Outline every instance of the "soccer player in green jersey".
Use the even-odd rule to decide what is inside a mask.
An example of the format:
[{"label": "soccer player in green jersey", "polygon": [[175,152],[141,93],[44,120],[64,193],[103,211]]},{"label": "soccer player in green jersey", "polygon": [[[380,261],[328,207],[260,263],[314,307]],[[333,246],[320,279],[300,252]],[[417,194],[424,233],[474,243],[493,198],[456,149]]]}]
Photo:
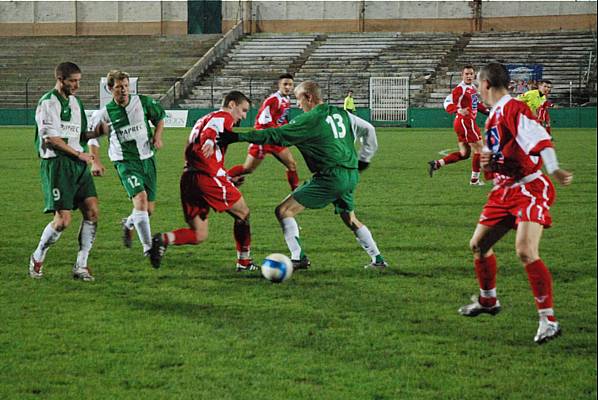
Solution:
[{"label": "soccer player in green jersey", "polygon": [[[123,242],[126,247],[131,248],[133,228],[136,230],[145,255],[149,255],[152,244],[152,239],[149,216],[154,211],[157,188],[156,162],[154,156],[154,149],[162,148],[162,135],[164,128],[165,111],[158,102],[150,97],[141,95],[130,95],[129,90],[129,74],[118,70],[108,72],[107,79],[107,86],[113,96],[113,100],[92,116],[92,126],[102,126],[101,130],[109,136],[109,145],[108,154],[116,169],[122,184],[133,204],[133,209],[130,215],[122,220]],[[153,131],[150,125],[149,121],[156,127]],[[95,146],[99,146],[96,141]]]},{"label": "soccer player in green jersey", "polygon": [[[279,127],[220,136],[219,145],[225,145],[236,141],[287,146],[295,145],[302,154],[309,169],[314,175],[310,180],[295,190],[278,205],[275,212],[283,231],[286,243],[290,251],[294,269],[307,269],[310,265],[310,261],[303,251],[299,237],[299,227],[294,217],[306,208],[316,209],[323,208],[332,202],[345,225],[355,234],[360,245],[371,256],[371,262],[364,268],[381,269],[388,267],[376,244],[369,229],[356,218],[354,210],[354,192],[359,179],[359,172],[367,167],[377,148],[377,142],[374,126],[340,108],[323,103],[319,86],[316,82],[306,81],[296,87],[295,94],[298,103],[305,113],[292,120],[289,124]],[[362,144],[358,157],[354,143],[358,137]]]},{"label": "soccer player in green jersey", "polygon": [[44,228],[39,242],[29,261],[29,276],[38,279],[43,277],[43,263],[49,247],[59,239],[63,231],[70,225],[72,218],[72,210],[79,208],[84,216],[79,231],[79,251],[73,269],[73,278],[85,281],[94,281],[93,277],[87,263],[89,254],[96,236],[98,213],[98,203],[96,189],[88,165],[94,159],[91,154],[86,153],[87,144],[80,139],[87,133],[87,120],[82,103],[75,95],[79,87],[81,79],[81,71],[75,63],[66,62],[58,65],[55,70],[56,83],[54,89],[43,95],[38,102],[36,110],[36,132],[35,139],[38,155],[41,159],[40,166],[41,181],[45,202],[44,213],[54,213],[53,220]]}]

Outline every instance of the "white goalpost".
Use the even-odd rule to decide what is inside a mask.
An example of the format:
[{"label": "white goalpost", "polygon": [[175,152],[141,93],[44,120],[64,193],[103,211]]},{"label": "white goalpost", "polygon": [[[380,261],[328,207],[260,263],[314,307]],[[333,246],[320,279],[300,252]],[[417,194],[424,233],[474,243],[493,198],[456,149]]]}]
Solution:
[{"label": "white goalpost", "polygon": [[408,117],[409,99],[409,77],[370,77],[370,101],[371,121],[396,122],[407,122]]}]

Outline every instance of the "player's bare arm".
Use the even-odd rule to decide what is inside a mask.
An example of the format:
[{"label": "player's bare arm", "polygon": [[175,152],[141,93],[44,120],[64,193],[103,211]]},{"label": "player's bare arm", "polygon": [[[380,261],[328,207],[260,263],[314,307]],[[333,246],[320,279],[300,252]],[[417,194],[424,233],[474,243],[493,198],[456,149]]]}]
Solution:
[{"label": "player's bare arm", "polygon": [[93,159],[93,155],[83,152],[78,151],[74,149],[63,141],[63,139],[59,137],[47,137],[45,140],[46,144],[53,148],[53,149],[58,150],[69,155],[87,163],[90,163]]}]

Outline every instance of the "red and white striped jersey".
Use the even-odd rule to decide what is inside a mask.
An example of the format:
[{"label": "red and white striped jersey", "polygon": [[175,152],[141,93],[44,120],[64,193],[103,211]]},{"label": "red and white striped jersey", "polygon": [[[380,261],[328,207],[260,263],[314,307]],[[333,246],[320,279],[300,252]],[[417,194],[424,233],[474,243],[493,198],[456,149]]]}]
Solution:
[{"label": "red and white striped jersey", "polygon": [[[468,85],[462,82],[454,88],[450,94],[446,97],[443,105],[446,111],[451,114],[456,114],[457,118],[461,118],[465,120],[475,119],[477,115],[478,109],[486,114],[488,108],[481,102],[480,102],[476,87],[472,84]],[[467,109],[470,115],[464,116],[457,112],[460,109]]]},{"label": "red and white striped jersey", "polygon": [[[234,123],[232,115],[228,112],[220,110],[208,114],[198,120],[192,129],[185,150],[185,170],[193,170],[211,176],[226,176],[226,170],[224,167],[224,157],[227,147],[221,148],[215,144],[217,138],[226,131],[232,131]],[[207,158],[202,154],[201,147],[208,141],[214,142],[214,152],[211,157]]]},{"label": "red and white striped jersey", "polygon": [[540,170],[542,166],[542,160],[539,153],[545,148],[552,147],[551,137],[534,116],[526,104],[513,98],[506,94],[494,105],[486,122],[485,130],[485,146],[493,153],[498,169],[495,175],[495,184],[502,186],[510,185],[523,178]]},{"label": "red and white striped jersey", "polygon": [[287,118],[291,104],[288,96],[282,95],[280,91],[277,91],[264,100],[257,114],[254,126],[257,129],[263,129],[275,127],[278,127],[287,123]]}]

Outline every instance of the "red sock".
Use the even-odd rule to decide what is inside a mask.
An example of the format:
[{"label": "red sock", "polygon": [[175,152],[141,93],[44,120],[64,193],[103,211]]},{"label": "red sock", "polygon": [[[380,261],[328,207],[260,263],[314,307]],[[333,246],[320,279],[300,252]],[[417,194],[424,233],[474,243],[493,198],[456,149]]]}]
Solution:
[{"label": "red sock", "polygon": [[472,159],[472,171],[475,172],[479,173],[480,171],[480,154],[478,153],[474,153]]},{"label": "red sock", "polygon": [[[496,256],[493,254],[487,257],[474,260],[474,264],[476,276],[481,290],[491,290],[496,288],[496,277],[497,269]],[[496,297],[488,298],[484,298],[480,297],[480,304],[489,307],[496,304]]]},{"label": "red sock", "polygon": [[538,310],[552,308],[553,306],[552,282],[551,274],[541,259],[535,261],[526,265],[525,267],[535,300],[536,306]]},{"label": "red sock", "polygon": [[235,220],[233,233],[236,242],[236,246],[237,252],[241,253],[250,252],[251,238],[250,225],[248,221],[240,220]]},{"label": "red sock", "polygon": [[444,162],[445,165],[457,162],[463,159],[463,158],[460,152],[453,152],[443,158]]},{"label": "red sock", "polygon": [[179,245],[194,244],[192,245],[198,244],[197,237],[195,231],[189,228],[180,228],[182,229],[175,230],[171,232],[174,236],[174,240],[171,244],[166,234],[163,235],[164,240],[167,245]]},{"label": "red sock", "polygon": [[243,165],[236,165],[234,166],[228,170],[228,175],[232,177],[234,177],[242,175],[244,171],[244,169]]},{"label": "red sock", "polygon": [[287,176],[287,180],[292,190],[294,190],[298,187],[299,181],[298,175],[296,171],[287,170],[286,173]]}]

